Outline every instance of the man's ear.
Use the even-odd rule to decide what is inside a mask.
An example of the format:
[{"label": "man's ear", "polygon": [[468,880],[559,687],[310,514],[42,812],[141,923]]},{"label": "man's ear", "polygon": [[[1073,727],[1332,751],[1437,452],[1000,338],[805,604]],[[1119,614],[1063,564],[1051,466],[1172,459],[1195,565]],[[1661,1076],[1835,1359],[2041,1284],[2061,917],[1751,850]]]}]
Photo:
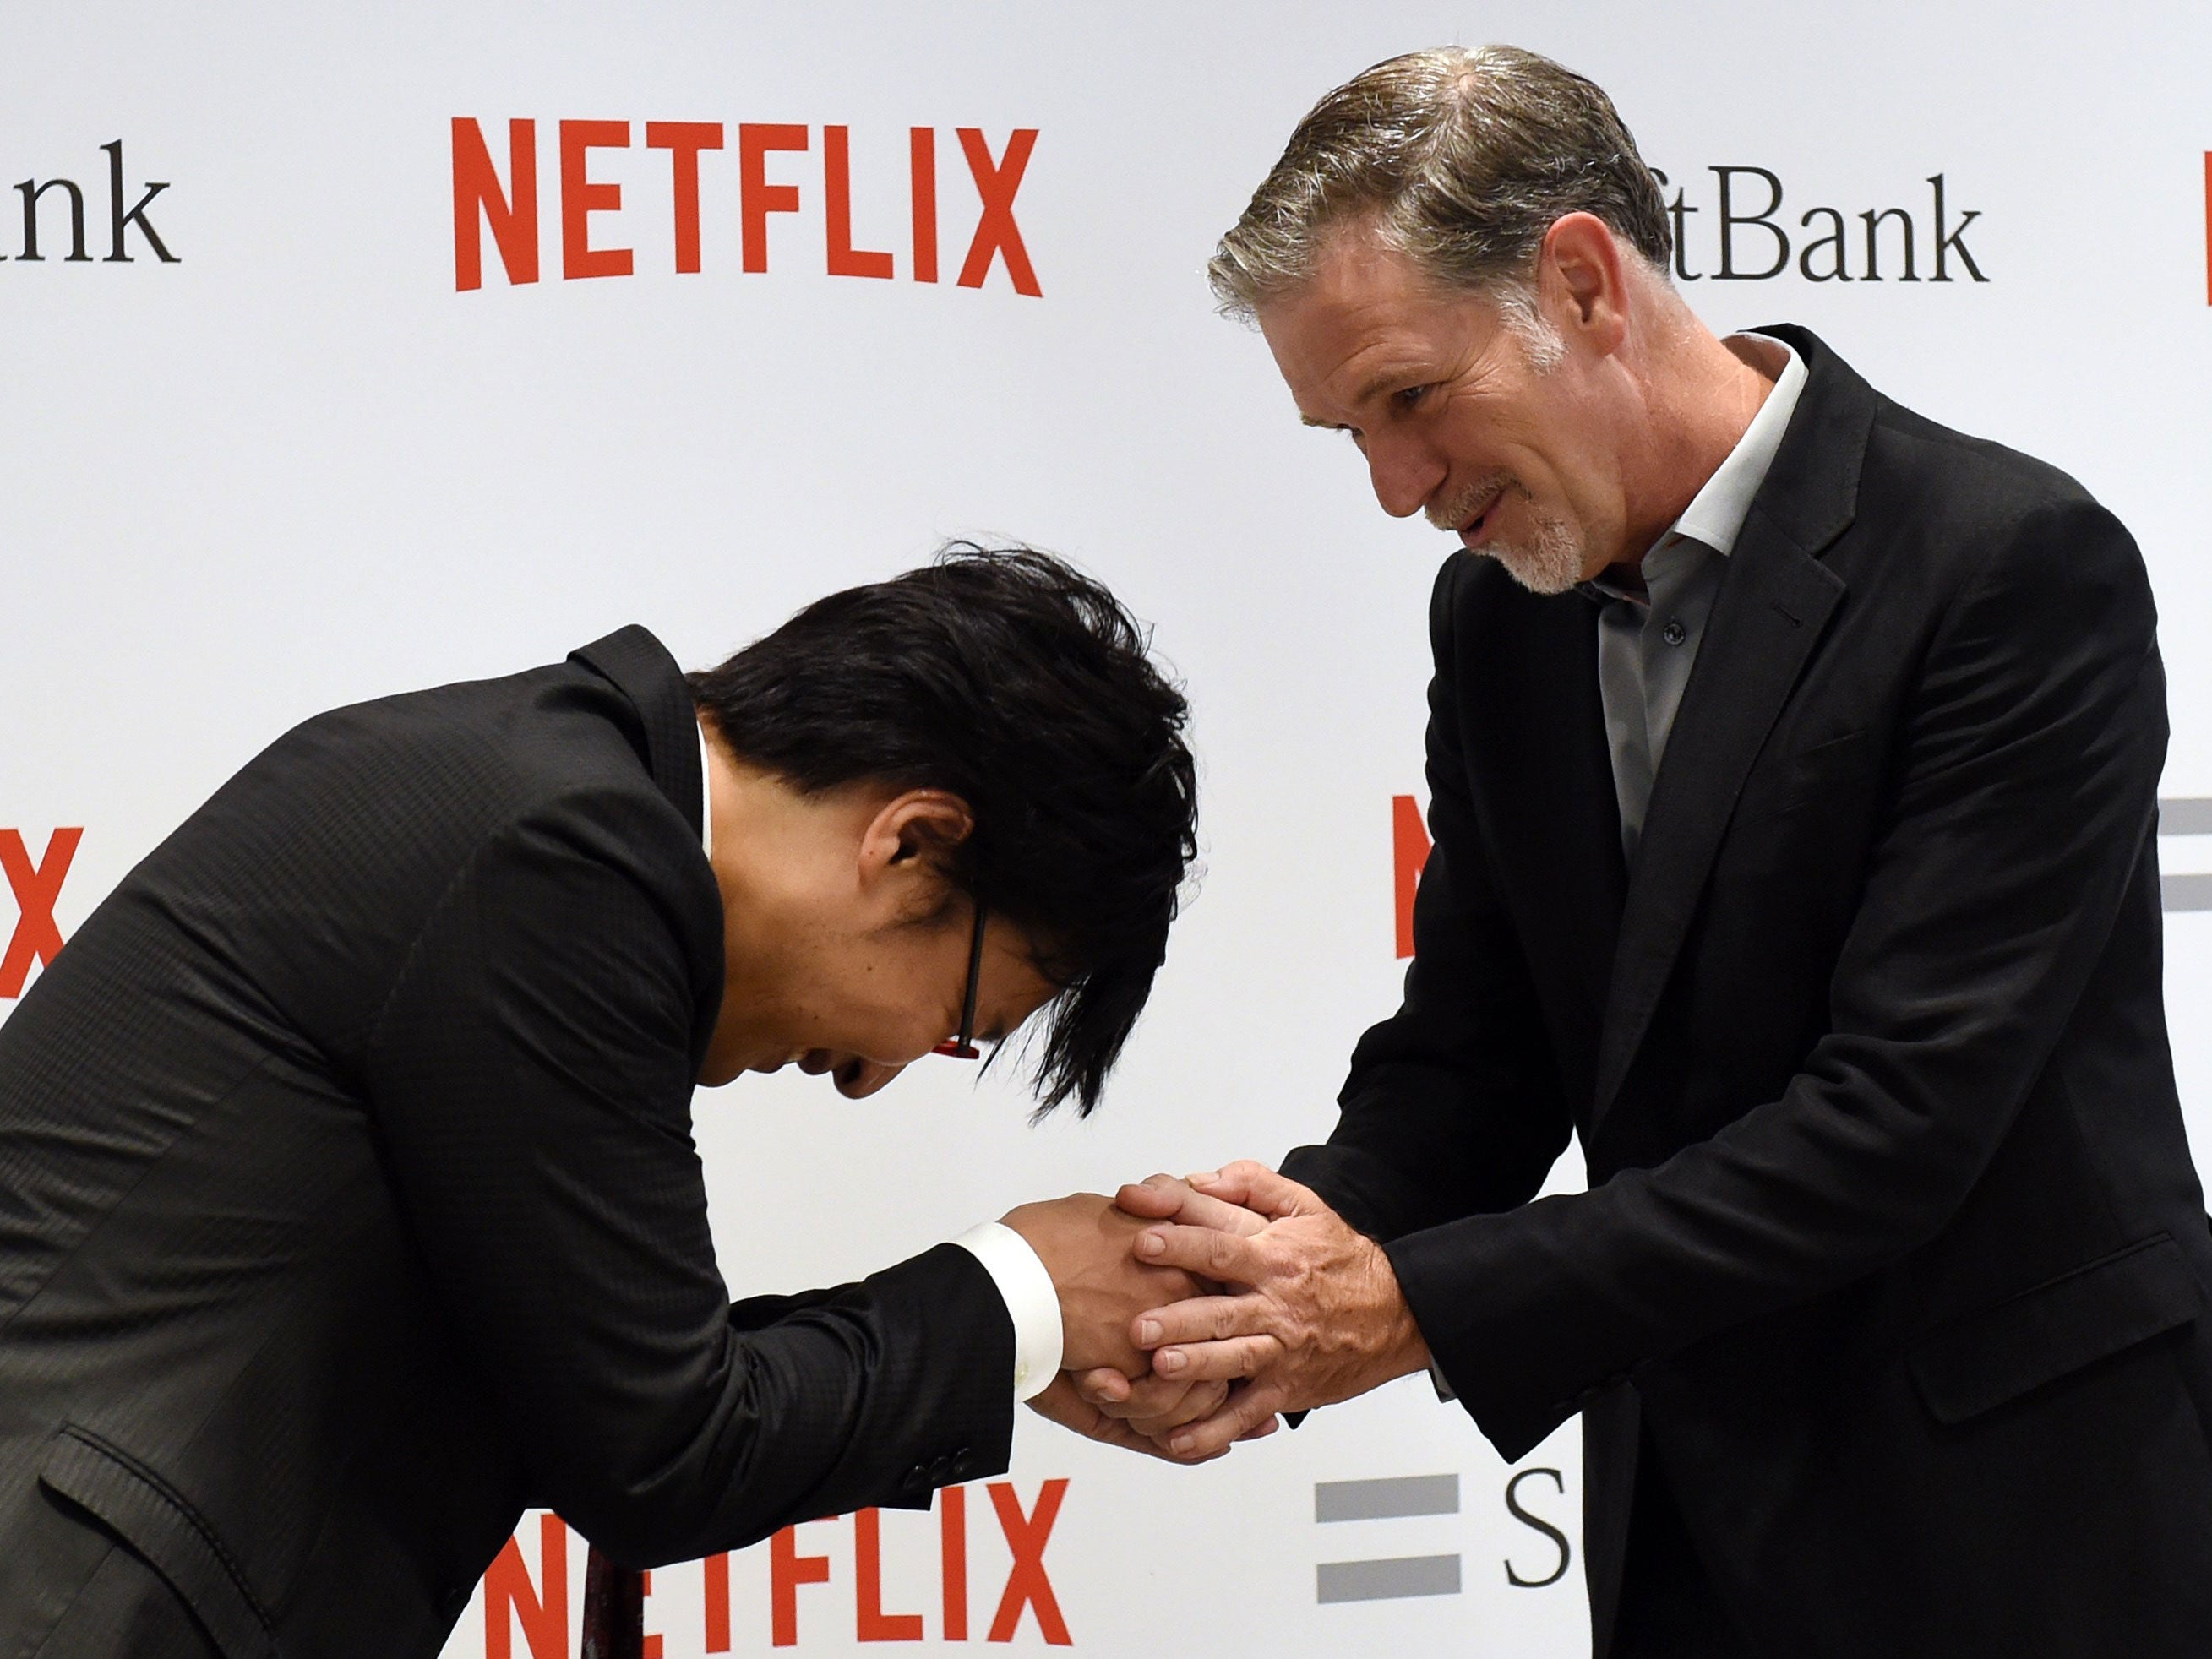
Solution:
[{"label": "man's ear", "polygon": [[1577,211],[1555,221],[1546,234],[1537,264],[1540,303],[1566,331],[1579,334],[1605,356],[1617,349],[1626,331],[1630,300],[1620,245],[1609,227],[1594,214]]},{"label": "man's ear", "polygon": [[860,838],[859,877],[863,890],[878,892],[903,916],[916,913],[915,896],[927,888],[933,891],[942,883],[945,857],[974,831],[974,817],[966,803],[947,791],[913,788],[890,798],[878,807],[864,829]]}]

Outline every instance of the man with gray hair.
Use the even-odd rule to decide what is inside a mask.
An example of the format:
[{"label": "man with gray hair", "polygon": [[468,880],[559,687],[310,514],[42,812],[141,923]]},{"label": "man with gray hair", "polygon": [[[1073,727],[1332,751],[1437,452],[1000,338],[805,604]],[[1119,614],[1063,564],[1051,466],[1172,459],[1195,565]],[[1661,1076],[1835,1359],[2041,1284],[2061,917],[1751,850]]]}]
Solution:
[{"label": "man with gray hair", "polygon": [[[2154,811],[2166,726],[2151,592],[2130,535],[2070,477],[1899,408],[1802,328],[1715,337],[1668,283],[1668,227],[1656,185],[1604,93],[1545,58],[1498,47],[1425,52],[1377,65],[1321,100],[1212,262],[1224,309],[1255,320],[1306,423],[1347,434],[1394,517],[1421,513],[1461,543],[1436,582],[1427,748],[1432,836],[1402,1006],[1359,1042],[1328,1145],[1123,1192],[1121,1205],[1157,1219],[1136,1252],[1232,1288],[1138,1318],[1154,1375],[1080,1378],[1092,1404],[1182,1459],[1209,1457],[1270,1421],[1427,1368],[1510,1462],[1579,1413],[1586,1443],[1585,1558],[1598,1655],[2202,1655],[2212,1641],[2212,1250],[2164,1036]],[[1589,1191],[1534,1198],[1571,1134],[1582,1139]]]}]

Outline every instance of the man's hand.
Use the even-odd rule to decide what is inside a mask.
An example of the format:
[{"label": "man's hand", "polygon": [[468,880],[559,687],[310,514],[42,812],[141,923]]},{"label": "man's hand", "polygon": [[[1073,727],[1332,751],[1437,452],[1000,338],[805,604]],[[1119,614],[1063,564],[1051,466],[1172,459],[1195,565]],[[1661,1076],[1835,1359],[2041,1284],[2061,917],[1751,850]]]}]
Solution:
[{"label": "man's hand", "polygon": [[[1049,1419],[1096,1441],[1180,1463],[1201,1462],[1225,1454],[1226,1447],[1204,1456],[1189,1456],[1171,1453],[1159,1442],[1139,1431],[1133,1424],[1125,1423],[1103,1413],[1079,1394],[1070,1376],[1063,1371],[1049,1386],[1029,1401],[1030,1407]],[[1242,1437],[1256,1439],[1273,1431],[1276,1425],[1272,1417],[1261,1428]]]},{"label": "man's hand", "polygon": [[1197,1196],[1269,1218],[1262,1230],[1249,1233],[1172,1220],[1147,1228],[1134,1247],[1140,1259],[1233,1287],[1231,1294],[1199,1297],[1144,1312],[1132,1323],[1133,1343],[1151,1352],[1152,1370],[1166,1382],[1231,1382],[1225,1404],[1211,1416],[1168,1431],[1168,1450],[1179,1460],[1202,1462],[1287,1410],[1307,1409],[1346,1400],[1429,1364],[1428,1351],[1382,1248],[1349,1226],[1311,1191],[1258,1164],[1245,1161],[1188,1182]]},{"label": "man's hand", "polygon": [[[1127,1374],[1111,1366],[1069,1372],[1079,1397],[1104,1417],[1120,1420],[1155,1445],[1146,1449],[1160,1453],[1170,1431],[1213,1414],[1226,1400],[1231,1386],[1226,1381],[1195,1381]],[[1116,1194],[1115,1206],[1126,1213],[1150,1220],[1168,1220],[1245,1235],[1256,1234],[1267,1225],[1267,1218],[1252,1211],[1199,1192],[1184,1181],[1158,1173],[1141,1182],[1123,1186]],[[1265,1431],[1273,1431],[1273,1419],[1268,1419]]]},{"label": "man's hand", "polygon": [[1080,1372],[1109,1366],[1129,1376],[1141,1376],[1149,1370],[1150,1358],[1129,1341],[1133,1315],[1166,1302],[1201,1294],[1206,1287],[1189,1274],[1168,1264],[1140,1261],[1132,1249],[1146,1222],[1115,1208],[1112,1201],[1099,1194],[1077,1194],[1065,1198],[1020,1206],[1002,1218],[1035,1250],[1058,1291],[1063,1332],[1063,1367]]},{"label": "man's hand", "polygon": [[1201,1192],[1193,1182],[1220,1182],[1220,1175],[1211,1172],[1179,1180],[1164,1174],[1155,1174],[1141,1182],[1122,1186],[1115,1197],[1115,1206],[1127,1214],[1155,1221],[1168,1221],[1248,1237],[1262,1231],[1272,1217],[1224,1197],[1222,1190]]}]

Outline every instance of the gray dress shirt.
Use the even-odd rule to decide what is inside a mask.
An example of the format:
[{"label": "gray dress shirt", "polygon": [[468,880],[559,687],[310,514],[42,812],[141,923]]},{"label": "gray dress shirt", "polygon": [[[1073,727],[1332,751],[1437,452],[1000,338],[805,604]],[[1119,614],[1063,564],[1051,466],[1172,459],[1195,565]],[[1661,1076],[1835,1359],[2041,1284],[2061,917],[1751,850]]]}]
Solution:
[{"label": "gray dress shirt", "polygon": [[1763,336],[1742,336],[1785,359],[1774,385],[1740,441],[1674,523],[1644,556],[1639,567],[1613,566],[1583,589],[1601,604],[1597,670],[1625,853],[1632,868],[1653,785],[1725,568],[1754,496],[1765,477],[1808,375],[1803,362],[1785,343]]}]

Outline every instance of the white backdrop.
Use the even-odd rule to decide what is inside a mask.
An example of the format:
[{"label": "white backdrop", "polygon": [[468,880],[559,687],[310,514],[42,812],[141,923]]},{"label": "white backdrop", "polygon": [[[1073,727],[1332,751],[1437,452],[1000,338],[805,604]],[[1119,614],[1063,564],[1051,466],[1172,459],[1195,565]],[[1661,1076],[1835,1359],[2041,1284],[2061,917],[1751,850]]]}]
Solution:
[{"label": "white backdrop", "polygon": [[[1419,791],[1426,592],[1443,538],[1380,515],[1343,441],[1300,430],[1258,339],[1211,316],[1201,263],[1313,98],[1372,60],[1440,40],[1508,40],[1550,52],[1604,83],[1684,201],[1691,301],[1715,326],[1807,322],[1884,390],[1937,418],[2048,457],[2087,482],[2141,538],[2162,605],[2175,733],[2166,794],[2212,798],[2212,568],[2201,556],[2212,364],[2206,217],[2212,15],[2197,3],[1772,6],[1603,3],[1039,8],[996,4],[540,6],[473,3],[346,8],[8,5],[0,65],[0,826],[52,885],[58,829],[83,831],[53,909],[64,938],[131,864],[253,751],[311,711],[404,688],[523,668],[635,619],[695,665],[715,659],[820,592],[916,563],[948,534],[1021,537],[1079,559],[1152,620],[1196,707],[1207,875],[1103,1115],[1030,1130],[1012,1078],[927,1066],[858,1106],[799,1079],[756,1079],[698,1102],[723,1269],[738,1294],[835,1281],[904,1255],[1026,1198],[1283,1150],[1324,1133],[1349,1044],[1395,1003],[1390,799]],[[1460,1413],[1407,1382],[1195,1473],[1117,1457],[1025,1420],[1009,1478],[1024,1513],[1051,1479],[1069,1482],[1041,1563],[1075,1650],[1189,1643],[1220,1654],[1586,1652],[1572,1428],[1525,1460],[1519,1503],[1577,1552],[1508,1510],[1506,1470]],[[454,119],[475,121],[509,185],[508,121],[535,121],[541,280],[514,285],[489,234],[480,289],[455,285]],[[976,288],[957,282],[979,213],[958,128],[1002,155],[1017,129],[1038,134],[1012,210],[1041,293],[1018,294],[1002,259]],[[562,121],[627,122],[630,145],[584,158],[622,206],[588,217],[589,246],[635,251],[632,276],[564,280]],[[2212,1146],[2212,1040],[2194,1006],[2212,976],[2212,914],[2170,916],[2169,1003],[2198,1146]],[[532,1516],[506,1589],[464,1615],[453,1654],[562,1655]],[[791,1591],[802,1651],[857,1646],[864,1590],[852,1519],[798,1529],[828,1577]],[[882,1517],[879,1609],[947,1640],[938,1516]],[[797,211],[768,216],[766,271],[744,270],[741,125],[802,125],[808,149],[769,154],[762,179],[798,187]],[[721,122],[726,147],[700,156],[700,270],[676,272],[671,165],[646,123]],[[1761,176],[1778,183],[1792,261],[1770,280],[1721,281],[1720,180],[1740,216],[1766,206]],[[987,1641],[1012,1559],[991,1497],[968,1492],[969,1641]],[[848,128],[853,241],[893,256],[890,281],[827,273],[829,127]],[[647,1620],[668,1659],[715,1650],[701,1568],[659,1573]],[[941,280],[914,280],[908,132],[934,131]],[[774,1644],[769,1550],[730,1564],[730,1650]],[[38,196],[40,260],[24,260],[17,180],[70,179],[85,203],[87,258],[72,252],[67,191]],[[1457,1593],[1320,1601],[1319,1564],[1443,1557],[1328,1580],[1368,1590],[1458,1583]],[[1836,250],[1807,251],[1802,215],[1837,210],[1851,283],[1808,281]],[[1865,281],[1863,211],[1910,212],[1917,282],[1903,282],[1902,225],[1881,221],[1881,282]],[[2210,836],[2166,842],[2169,869],[2212,874]],[[1316,1504],[1394,1506],[1432,1512],[1322,1523]],[[1454,1481],[1316,1497],[1316,1484],[1419,1476]],[[1772,235],[1738,227],[1735,270],[1771,264]],[[1954,242],[1936,282],[1935,175]],[[1032,1606],[1010,1645],[1051,1646]]]}]

